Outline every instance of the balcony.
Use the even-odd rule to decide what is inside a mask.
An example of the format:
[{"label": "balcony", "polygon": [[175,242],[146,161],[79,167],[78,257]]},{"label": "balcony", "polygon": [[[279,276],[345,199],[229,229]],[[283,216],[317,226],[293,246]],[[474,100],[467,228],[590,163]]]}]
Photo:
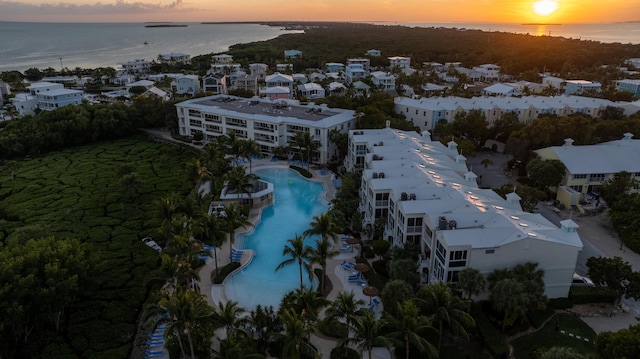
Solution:
[{"label": "balcony", "polygon": [[418,257],[418,265],[419,269],[428,268],[429,268],[430,262],[430,258],[427,258],[424,254],[420,254]]}]

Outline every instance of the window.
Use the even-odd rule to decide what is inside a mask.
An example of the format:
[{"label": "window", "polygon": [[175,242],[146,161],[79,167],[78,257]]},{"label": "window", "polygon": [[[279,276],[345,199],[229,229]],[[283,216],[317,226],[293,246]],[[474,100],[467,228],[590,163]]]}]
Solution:
[{"label": "window", "polygon": [[449,267],[462,267],[466,266],[467,253],[466,249],[462,251],[454,251],[450,252],[449,257]]},{"label": "window", "polygon": [[447,282],[453,283],[457,283],[458,281],[458,275],[459,271],[448,271],[447,274]]},{"label": "window", "polygon": [[575,174],[574,176],[573,174],[573,179],[586,179],[587,177],[587,175],[585,174]]},{"label": "window", "polygon": [[570,188],[578,192],[582,192],[583,186],[581,185],[572,185],[574,186],[570,186]]},{"label": "window", "polygon": [[321,130],[319,129],[315,129],[315,134],[316,136],[320,136],[321,134]]},{"label": "window", "polygon": [[606,176],[604,173],[600,173],[596,174],[591,174],[590,177],[590,181],[593,182],[600,182],[604,181],[604,180]]},{"label": "window", "polygon": [[485,250],[485,254],[494,254],[495,252],[495,250],[493,249],[487,249],[489,250]]},{"label": "window", "polygon": [[445,262],[446,252],[447,252],[443,245],[442,245],[440,241],[437,241],[436,244],[436,255],[441,262],[443,263]]}]

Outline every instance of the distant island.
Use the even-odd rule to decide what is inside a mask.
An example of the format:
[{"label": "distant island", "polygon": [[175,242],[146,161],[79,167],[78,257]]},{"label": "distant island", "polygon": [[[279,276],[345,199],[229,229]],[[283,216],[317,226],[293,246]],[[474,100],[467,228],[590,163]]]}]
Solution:
[{"label": "distant island", "polygon": [[183,24],[154,24],[150,25],[145,25],[145,27],[150,28],[170,27],[186,27],[189,25]]},{"label": "distant island", "polygon": [[523,23],[520,25],[527,25],[538,26],[543,25],[556,26],[560,26],[563,24],[557,23]]}]

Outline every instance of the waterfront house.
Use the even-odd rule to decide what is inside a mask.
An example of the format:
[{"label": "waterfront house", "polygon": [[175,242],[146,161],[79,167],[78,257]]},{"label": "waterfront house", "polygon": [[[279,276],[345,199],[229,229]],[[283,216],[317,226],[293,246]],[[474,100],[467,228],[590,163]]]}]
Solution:
[{"label": "waterfront house", "polygon": [[161,62],[171,64],[171,65],[176,64],[190,64],[191,62],[191,56],[187,54],[181,53],[172,53],[174,52],[167,54],[162,54],[158,56],[158,60]]},{"label": "waterfront house", "polygon": [[331,62],[330,63],[326,63],[325,68],[325,72],[340,72],[345,70],[345,65],[341,63],[337,63]]},{"label": "waterfront house", "polygon": [[350,64],[346,66],[345,74],[345,78],[347,83],[351,83],[359,81],[369,75],[369,72],[365,69],[363,64]]},{"label": "waterfront house", "polygon": [[521,94],[513,85],[509,84],[499,83],[494,84],[486,87],[481,91],[484,96],[517,96]]},{"label": "waterfront house", "polygon": [[[329,155],[334,153],[335,147],[329,140],[329,131],[335,130],[345,133],[350,129],[355,128],[356,115],[354,111],[310,104],[305,106],[298,105],[295,100],[282,100],[272,101],[254,98],[249,99],[232,96],[224,96],[220,95],[192,99],[176,104],[180,136],[192,136],[198,132],[203,133],[206,142],[232,131],[240,138],[257,140],[264,155],[270,155],[275,148],[294,143],[296,132],[308,132],[322,144],[311,162],[324,164],[328,161]],[[293,152],[298,151],[294,147]]]},{"label": "waterfront house", "polygon": [[493,82],[499,80],[500,71],[501,67],[497,65],[493,64],[485,64],[473,67],[472,70],[480,74],[479,81],[489,82]]},{"label": "waterfront house", "polygon": [[199,77],[196,75],[184,75],[174,80],[173,86],[176,90],[176,94],[183,95],[188,95],[193,96],[199,93],[201,89]]},{"label": "waterfront house", "polygon": [[372,226],[379,221],[384,221],[384,239],[394,245],[417,244],[421,251],[417,260],[421,283],[458,283],[458,272],[468,267],[476,269],[486,276],[496,269],[509,268],[528,262],[535,262],[544,272],[545,293],[549,298],[567,297],[578,257],[583,245],[577,231],[578,225],[571,220],[560,221],[560,228],[540,215],[522,211],[517,194],[511,193],[504,199],[491,190],[478,188],[475,174],[467,169],[466,160],[457,150],[457,144],[451,140],[446,146],[430,138],[429,132],[417,133],[388,128],[349,131],[348,154],[344,164],[348,171],[362,170],[359,210],[362,216],[364,226]]},{"label": "waterfront house", "polygon": [[150,62],[144,59],[134,59],[134,60],[126,62],[120,64],[124,73],[128,74],[137,75],[142,75],[147,74],[150,70]]},{"label": "waterfront house", "polygon": [[379,90],[384,91],[391,91],[395,90],[395,77],[391,74],[387,72],[380,71],[376,71],[371,73],[371,80],[374,85],[378,87]]},{"label": "waterfront house", "polygon": [[235,79],[232,89],[241,89],[245,90],[250,91],[254,94],[258,94],[258,78],[254,75],[246,75],[242,76]]},{"label": "waterfront house", "polygon": [[269,67],[265,64],[261,63],[253,63],[249,65],[250,74],[256,77],[258,81],[264,81]]},{"label": "waterfront house", "polygon": [[346,62],[347,67],[350,65],[358,65],[356,64],[362,65],[362,69],[363,69],[368,73],[370,70],[370,59],[366,58],[349,58],[351,59],[347,59],[347,64]]},{"label": "waterfront house", "polygon": [[289,63],[279,63],[281,64],[276,64],[276,72],[281,72],[281,73],[294,71],[293,70],[293,64]]},{"label": "waterfront house", "polygon": [[265,84],[267,88],[272,87],[285,87],[289,89],[289,93],[293,93],[293,76],[284,74],[277,72],[272,74],[265,77]]},{"label": "waterfront house", "polygon": [[[58,83],[44,82],[36,82],[27,87],[28,90],[31,97],[26,96],[17,101],[22,102],[21,105],[26,115],[32,113],[35,108],[42,110],[52,110],[69,105],[76,105],[81,104],[84,97],[84,91],[68,89],[64,88],[64,85]],[[35,99],[35,106],[33,106],[33,102]]]},{"label": "waterfront house", "polygon": [[216,55],[212,55],[212,62],[216,64],[229,64],[233,63],[233,57],[232,55],[224,54],[218,54]]},{"label": "waterfront house", "polygon": [[328,92],[330,96],[344,96],[346,92],[346,88],[342,83],[333,81],[335,82],[328,83]]},{"label": "waterfront house", "polygon": [[361,81],[357,81],[351,84],[355,96],[359,96],[368,97],[371,91],[370,86],[367,84]]},{"label": "waterfront house", "polygon": [[268,87],[260,89],[260,97],[265,98],[272,101],[279,100],[284,100],[289,99],[293,97],[293,95],[290,88],[283,86],[271,86],[273,87]]},{"label": "waterfront house", "polygon": [[203,90],[205,93],[218,94],[227,94],[227,76],[223,73],[218,72],[218,73],[209,74],[203,78]]}]

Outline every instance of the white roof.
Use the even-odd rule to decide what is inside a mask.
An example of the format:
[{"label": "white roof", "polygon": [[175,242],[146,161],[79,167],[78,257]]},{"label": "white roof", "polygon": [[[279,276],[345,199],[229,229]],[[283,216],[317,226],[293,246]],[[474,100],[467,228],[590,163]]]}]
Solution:
[{"label": "white roof", "polygon": [[27,89],[34,89],[50,87],[63,87],[63,85],[58,83],[48,82],[36,82],[27,87]]},{"label": "white roof", "polygon": [[625,171],[631,173],[636,173],[640,172],[640,140],[627,139],[623,139],[592,145],[551,146],[550,148],[571,174],[592,174],[599,173],[610,174]]},{"label": "white roof", "polygon": [[136,86],[149,87],[154,85],[155,83],[154,81],[146,80],[140,80],[135,82],[126,84],[126,87],[132,87]]},{"label": "white roof", "polygon": [[293,77],[289,75],[278,73],[280,72],[276,72],[271,75],[267,75],[265,78],[265,82],[284,82],[282,81],[289,82],[293,82]]},{"label": "white roof", "polygon": [[54,89],[49,91],[43,92],[38,94],[38,96],[53,96],[66,95],[71,94],[84,93],[84,91],[61,88],[62,89]]},{"label": "white roof", "polygon": [[298,88],[302,91],[322,90],[324,90],[322,86],[316,83],[307,83],[299,85],[298,84]]},{"label": "white roof", "polygon": [[484,89],[483,91],[487,93],[500,94],[507,94],[516,91],[515,87],[511,85],[507,84],[500,83],[496,83],[485,88]]},{"label": "white roof", "polygon": [[287,87],[279,86],[272,86],[274,87],[270,87],[262,89],[261,90],[260,92],[264,94],[289,94],[291,90]]}]

